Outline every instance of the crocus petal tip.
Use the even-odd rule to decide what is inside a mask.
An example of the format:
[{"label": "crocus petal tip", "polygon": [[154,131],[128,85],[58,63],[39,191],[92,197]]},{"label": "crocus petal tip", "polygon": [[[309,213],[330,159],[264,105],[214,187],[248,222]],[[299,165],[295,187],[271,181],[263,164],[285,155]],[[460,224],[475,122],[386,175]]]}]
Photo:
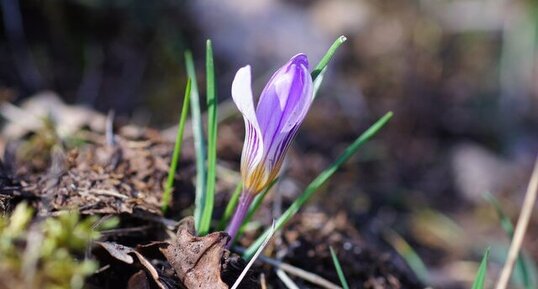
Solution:
[{"label": "crocus petal tip", "polygon": [[307,55],[303,53],[299,53],[291,58],[290,61],[291,64],[302,65],[304,65],[308,70],[309,64]]}]

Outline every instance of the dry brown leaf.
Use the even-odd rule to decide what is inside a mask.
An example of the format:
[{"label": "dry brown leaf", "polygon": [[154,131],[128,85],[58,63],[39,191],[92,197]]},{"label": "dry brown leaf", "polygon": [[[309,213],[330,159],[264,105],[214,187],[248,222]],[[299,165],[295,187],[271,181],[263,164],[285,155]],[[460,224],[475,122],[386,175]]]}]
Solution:
[{"label": "dry brown leaf", "polygon": [[194,235],[194,221],[191,216],[182,220],[178,229],[176,238],[169,246],[161,249],[166,258],[173,267],[184,286],[189,289],[226,289],[229,287],[221,280],[221,262],[224,252],[225,246],[229,239],[229,235],[223,232],[215,232],[202,237],[198,237]]},{"label": "dry brown leaf", "polygon": [[133,264],[134,260],[132,256],[128,254],[134,251],[133,249],[116,243],[108,242],[95,242],[96,244],[100,246],[104,249],[113,257],[118,260],[128,264]]},{"label": "dry brown leaf", "polygon": [[157,271],[153,265],[141,254],[137,251],[132,248],[115,243],[109,242],[96,242],[96,244],[102,247],[112,257],[118,260],[128,264],[134,264],[134,260],[133,255],[138,259],[138,261],[143,267],[150,275],[155,282],[159,288],[166,289],[166,288],[159,279],[159,275]]},{"label": "dry brown leaf", "polygon": [[146,273],[142,270],[141,270],[136,273],[132,275],[129,279],[127,287],[127,289],[149,289],[151,288]]}]

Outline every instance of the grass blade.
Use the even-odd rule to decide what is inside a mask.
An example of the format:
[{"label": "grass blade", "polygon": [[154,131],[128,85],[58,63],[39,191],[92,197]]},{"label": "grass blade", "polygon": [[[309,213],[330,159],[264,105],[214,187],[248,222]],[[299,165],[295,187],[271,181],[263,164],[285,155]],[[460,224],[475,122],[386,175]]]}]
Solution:
[{"label": "grass blade", "polygon": [[490,248],[486,249],[485,253],[480,265],[476,276],[472,286],[471,288],[474,289],[483,289],[484,287],[486,277],[487,273],[487,266],[489,254],[489,249]]},{"label": "grass blade", "polygon": [[333,262],[338,275],[340,281],[342,285],[343,289],[349,289],[349,286],[342,269],[340,263],[334,250],[332,247],[329,247]]},{"label": "grass blade", "polygon": [[264,240],[262,244],[256,252],[253,257],[248,263],[245,267],[240,275],[231,288],[232,289],[236,289],[246,274],[257,258],[261,253],[272,237],[275,230],[275,227],[274,220],[268,235],[267,236]]},{"label": "grass blade", "polygon": [[218,226],[218,230],[224,230],[229,221],[233,214],[239,200],[240,195],[242,190],[242,182],[239,182],[236,187],[231,197],[226,206],[225,211],[220,221]]},{"label": "grass blade", "polygon": [[191,88],[191,81],[189,78],[186,85],[184,98],[178,126],[178,130],[176,136],[175,144],[171,161],[170,168],[168,173],[167,182],[166,182],[161,204],[163,213],[167,211],[169,204],[171,200],[174,178],[176,172],[182,145],[183,139],[183,135],[188,112],[188,108],[190,104]]},{"label": "grass blade", "polygon": [[313,95],[315,99],[316,97],[322,82],[324,78],[325,73],[327,69],[325,67],[319,74],[313,82]]},{"label": "grass blade", "polygon": [[[330,166],[318,175],[307,187],[304,191],[278,219],[276,225],[277,230],[281,229],[300,209],[324,183],[349,159],[357,152],[360,147],[380,131],[393,116],[393,112],[389,112],[382,117],[362,134],[349,146],[346,149],[338,159]],[[247,260],[251,258],[254,253],[261,244],[268,233],[267,230],[263,235],[258,238],[245,252],[243,256]]]},{"label": "grass blade", "polygon": [[[513,224],[508,216],[504,212],[501,205],[495,197],[491,193],[486,193],[485,197],[492,205],[494,207],[499,218],[500,224],[502,228],[510,239],[512,241],[514,234],[514,228]],[[514,276],[517,276],[522,283],[525,289],[532,289],[537,287],[533,283],[533,282],[529,273],[530,269],[528,268],[522,253],[520,253],[517,259],[514,270]]]},{"label": "grass blade", "polygon": [[199,232],[200,224],[202,217],[202,213],[205,202],[204,196],[205,194],[205,177],[206,173],[205,164],[205,155],[202,123],[200,105],[199,94],[196,77],[196,73],[192,53],[188,50],[185,54],[185,58],[187,74],[191,81],[191,95],[190,99],[191,109],[191,118],[196,157],[196,181],[194,218],[195,222],[195,227],[198,233]]},{"label": "grass blade", "polygon": [[336,51],[347,39],[345,36],[343,36],[338,37],[328,50],[314,69],[311,74],[313,81],[315,81],[322,71],[328,64],[334,55]]},{"label": "grass blade", "polygon": [[211,41],[207,39],[206,46],[206,73],[208,121],[207,154],[207,177],[206,188],[202,213],[202,218],[200,224],[199,235],[206,235],[209,231],[213,212],[215,191],[216,175],[217,143],[217,103],[213,54]]},{"label": "grass blade", "polygon": [[500,224],[502,229],[503,229],[510,239],[513,238],[514,231],[514,227],[511,221],[507,215],[503,211],[502,207],[496,198],[490,193],[486,193],[484,196],[490,203],[494,208],[499,218]]},{"label": "grass blade", "polygon": [[384,232],[384,236],[386,240],[402,257],[417,276],[423,283],[429,283],[428,278],[429,273],[426,266],[418,254],[408,242],[404,238],[394,231],[388,229]]}]

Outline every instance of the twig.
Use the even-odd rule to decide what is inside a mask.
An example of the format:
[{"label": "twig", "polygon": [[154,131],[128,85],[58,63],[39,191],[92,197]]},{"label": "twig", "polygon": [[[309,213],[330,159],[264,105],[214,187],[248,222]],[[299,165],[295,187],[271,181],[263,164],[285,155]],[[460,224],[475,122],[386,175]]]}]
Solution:
[{"label": "twig", "polygon": [[247,266],[244,269],[231,288],[232,289],[237,289],[239,285],[243,279],[250,268],[256,260],[257,258],[265,248],[265,247],[272,237],[273,234],[275,230],[275,222],[273,219],[273,221],[270,232],[268,236],[260,247],[256,252],[252,259],[248,262]]},{"label": "twig", "polygon": [[283,262],[272,259],[264,256],[260,256],[259,259],[264,262],[289,273],[312,283],[318,285],[323,288],[332,289],[342,289],[341,287],[314,273],[306,271],[302,269]]},{"label": "twig", "polygon": [[93,189],[89,190],[79,191],[79,194],[84,195],[90,194],[105,195],[115,197],[122,199],[128,199],[129,197],[118,192],[114,190],[96,189]]},{"label": "twig", "polygon": [[[319,286],[323,288],[332,289],[341,289],[343,288],[316,274],[306,271],[302,269],[280,261],[261,255],[257,259],[265,263],[273,266],[278,269],[280,269],[288,273],[301,278],[311,283]],[[236,250],[241,253],[246,249],[242,248],[235,247]]]},{"label": "twig", "polygon": [[266,274],[262,273],[260,275],[260,283],[261,289],[267,289],[267,287],[265,275]]},{"label": "twig", "polygon": [[114,110],[110,110],[107,115],[106,122],[105,137],[106,135],[106,144],[111,147],[115,145],[114,134],[114,120],[115,114]]},{"label": "twig", "polygon": [[152,228],[154,226],[148,225],[144,225],[144,226],[125,228],[113,229],[100,231],[100,234],[104,236],[115,236],[128,235],[129,233],[133,233],[144,232]]},{"label": "twig", "polygon": [[287,274],[281,269],[277,269],[276,272],[277,275],[287,288],[292,289],[299,289],[299,288]]},{"label": "twig", "polygon": [[502,270],[497,284],[496,289],[506,289],[509,280],[513,270],[515,262],[518,257],[522,244],[536,200],[538,189],[538,158],[537,158],[531,177],[523,203],[522,208],[508,254],[507,259]]}]

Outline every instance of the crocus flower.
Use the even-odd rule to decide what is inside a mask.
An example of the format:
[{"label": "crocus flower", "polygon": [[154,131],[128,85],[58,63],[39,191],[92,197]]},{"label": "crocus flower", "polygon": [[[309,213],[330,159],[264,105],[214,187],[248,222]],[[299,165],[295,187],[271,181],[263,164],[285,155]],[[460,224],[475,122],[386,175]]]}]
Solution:
[{"label": "crocus flower", "polygon": [[255,195],[259,193],[277,177],[288,149],[313,100],[313,85],[309,70],[307,55],[299,54],[292,58],[272,76],[262,92],[255,110],[251,84],[251,69],[248,65],[238,70],[233,82],[231,91],[233,99],[244,119],[246,133],[241,160],[241,173],[243,184],[243,190],[236,210],[227,231],[233,240],[242,222]]}]

